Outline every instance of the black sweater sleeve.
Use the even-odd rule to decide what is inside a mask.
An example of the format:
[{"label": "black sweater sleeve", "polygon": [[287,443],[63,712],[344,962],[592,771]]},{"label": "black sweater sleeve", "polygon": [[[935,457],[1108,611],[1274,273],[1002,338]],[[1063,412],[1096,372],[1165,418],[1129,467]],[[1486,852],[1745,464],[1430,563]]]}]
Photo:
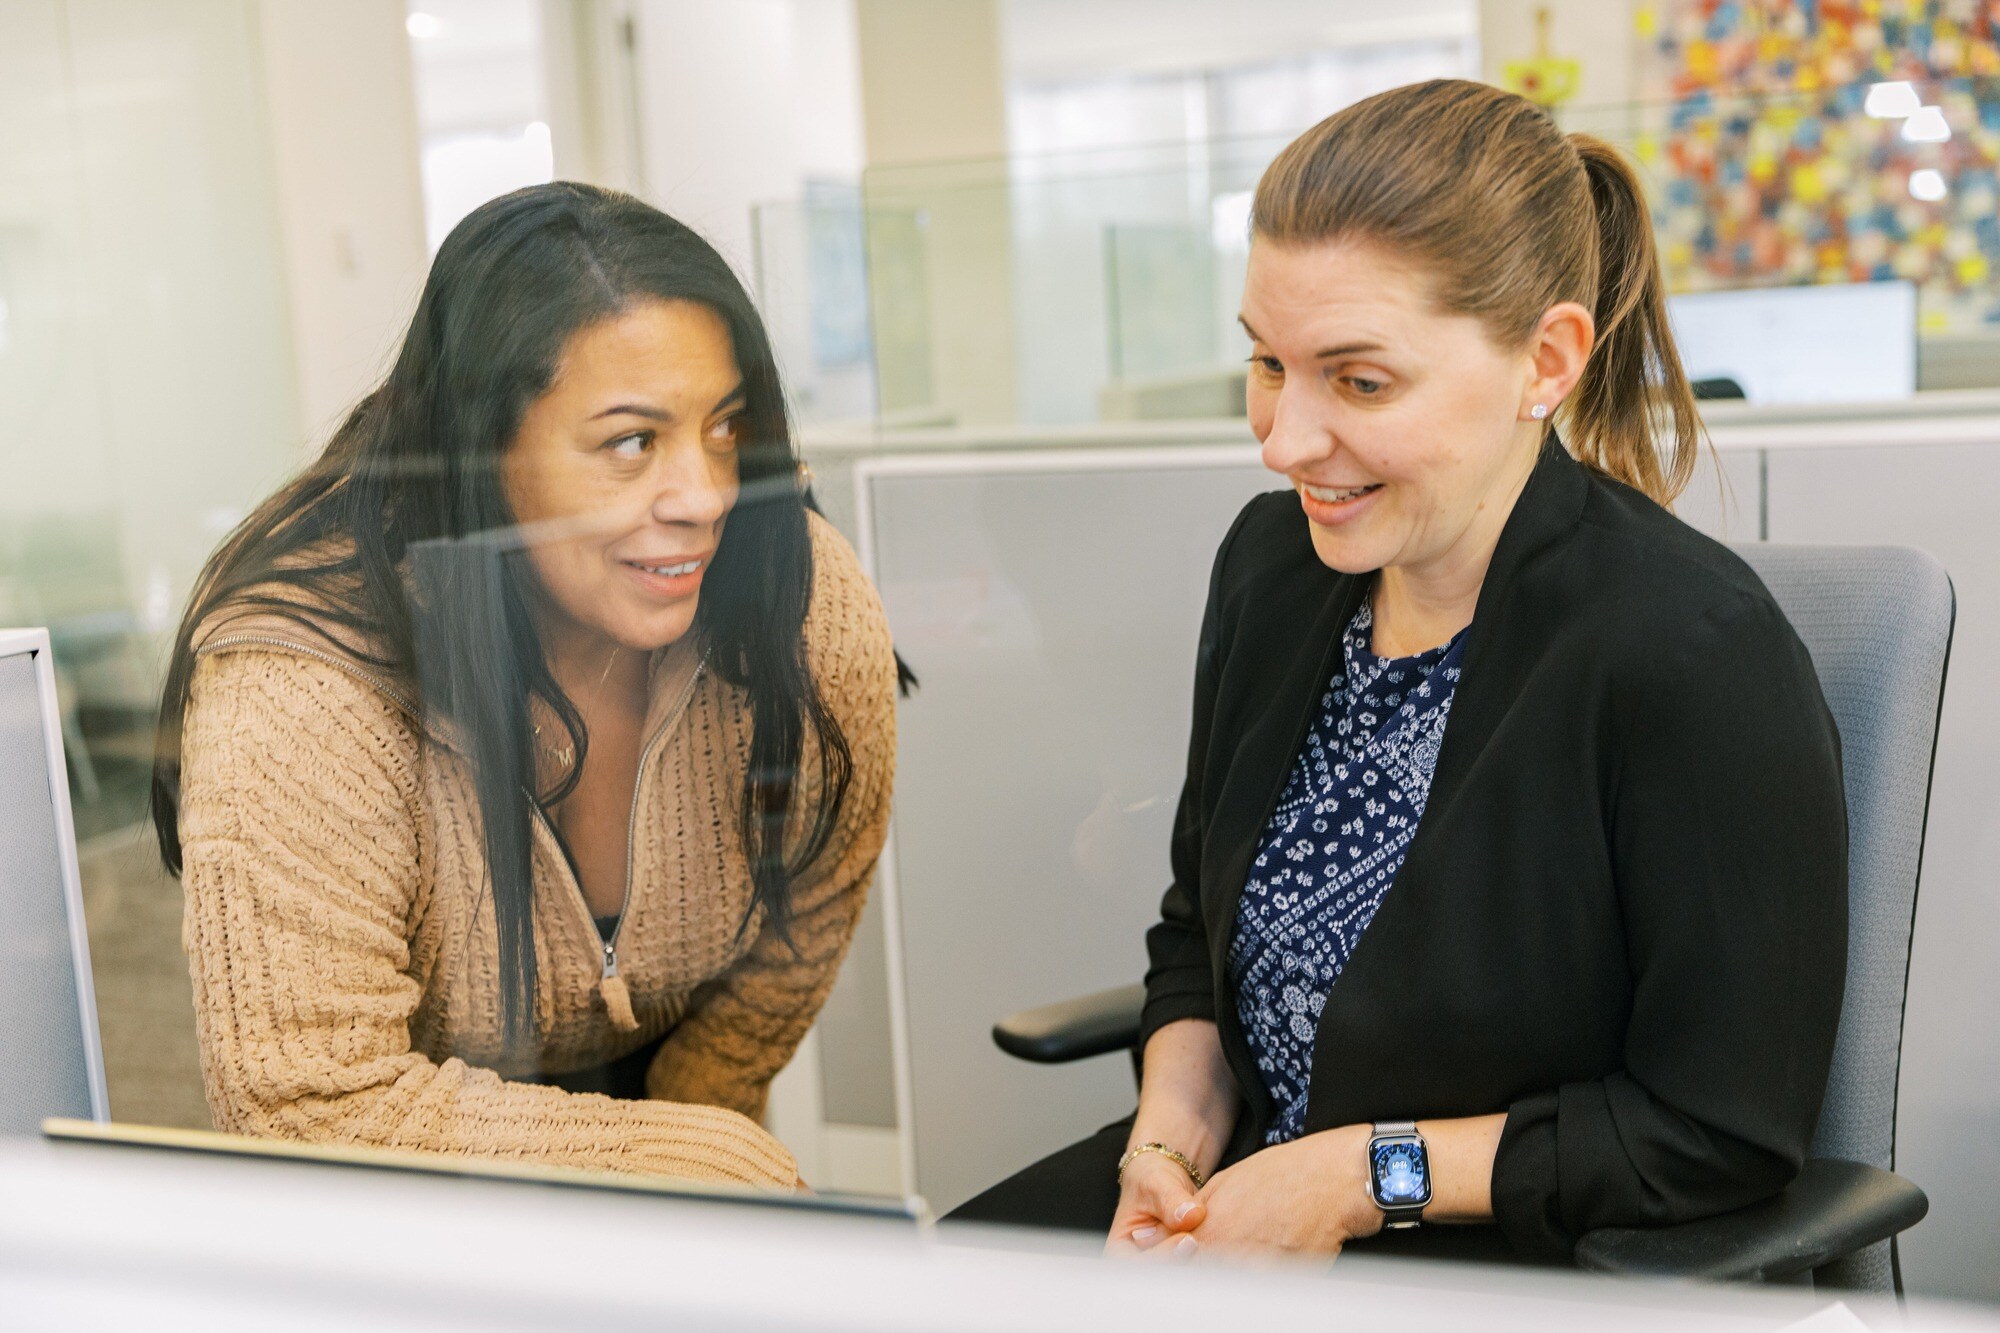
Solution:
[{"label": "black sweater sleeve", "polygon": [[1808,655],[1774,603],[1735,592],[1687,626],[1672,645],[1633,654],[1612,697],[1605,812],[1632,979],[1623,1068],[1608,1077],[1543,1091],[1511,1105],[1493,1172],[1496,1219],[1520,1253],[1567,1260],[1579,1235],[1601,1226],[1673,1223],[1741,1207],[1778,1191],[1796,1174],[1810,1143],[1827,1079],[1842,997],[1846,944],[1846,823],[1838,740]]},{"label": "black sweater sleeve", "polygon": [[1203,838],[1202,788],[1219,679],[1224,631],[1220,589],[1228,553],[1256,501],[1242,511],[1221,544],[1214,561],[1197,648],[1194,695],[1186,775],[1175,816],[1170,845],[1171,882],[1163,897],[1160,920],[1146,932],[1149,962],[1140,1037],[1141,1048],[1164,1025],[1187,1018],[1215,1020],[1215,983],[1200,891]]}]

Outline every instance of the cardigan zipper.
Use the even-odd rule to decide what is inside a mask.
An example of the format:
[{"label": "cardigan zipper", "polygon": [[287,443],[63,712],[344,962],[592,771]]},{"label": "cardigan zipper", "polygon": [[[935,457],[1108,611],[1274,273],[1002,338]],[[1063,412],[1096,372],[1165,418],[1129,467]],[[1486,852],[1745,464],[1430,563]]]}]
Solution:
[{"label": "cardigan zipper", "polygon": [[223,648],[252,645],[276,648],[300,653],[347,673],[365,682],[389,699],[421,725],[416,705],[388,682],[339,655],[282,637],[265,635],[233,635],[206,642],[193,653],[198,657]]},{"label": "cardigan zipper", "polygon": [[[705,668],[705,653],[660,724],[642,746],[632,803],[628,816],[626,878],[618,921],[609,938],[601,941],[602,967],[599,988],[610,1022],[622,1032],[636,1031],[639,1027],[627,984],[619,970],[616,947],[629,917],[634,869],[634,842],[644,780],[652,752],[682,715]],[[583,894],[580,880],[572,868],[569,877],[575,890],[574,897],[593,935],[597,933],[596,921]],[[537,802],[536,809],[554,837],[554,827]]]},{"label": "cardigan zipper", "polygon": [[[633,871],[633,844],[646,766],[655,747],[683,713],[707,664],[704,652],[672,707],[642,748],[631,809],[628,813],[627,874],[618,922],[608,940],[602,941],[600,992],[613,1025],[624,1031],[635,1031],[639,1027],[626,983],[619,970],[616,947],[629,914]],[[236,635],[207,642],[196,651],[197,656],[227,647],[255,645],[297,652],[355,676],[380,692],[422,725],[416,706],[388,682],[336,654],[277,636]],[[561,858],[564,872],[591,935],[599,931],[574,867],[565,851]],[[559,850],[563,843],[546,812],[529,792],[531,807]]]}]

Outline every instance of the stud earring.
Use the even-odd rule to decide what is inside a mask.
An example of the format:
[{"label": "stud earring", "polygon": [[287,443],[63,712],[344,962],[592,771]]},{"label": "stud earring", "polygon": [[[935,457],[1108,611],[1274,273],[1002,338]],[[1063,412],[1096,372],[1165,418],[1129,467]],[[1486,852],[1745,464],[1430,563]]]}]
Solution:
[{"label": "stud earring", "polygon": [[1538,403],[1531,408],[1530,414],[1531,418],[1537,421],[1546,419],[1549,414],[1549,409],[1546,404]]}]

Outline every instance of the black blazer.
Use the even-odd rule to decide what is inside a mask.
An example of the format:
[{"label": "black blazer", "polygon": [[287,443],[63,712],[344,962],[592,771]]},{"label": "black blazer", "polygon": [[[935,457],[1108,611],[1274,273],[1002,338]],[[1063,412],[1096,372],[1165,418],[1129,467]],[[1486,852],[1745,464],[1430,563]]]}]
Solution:
[{"label": "black blazer", "polygon": [[[1601,1226],[1670,1223],[1738,1207],[1778,1192],[1799,1170],[1824,1093],[1843,992],[1846,924],[1846,824],[1838,740],[1807,652],[1760,580],[1741,560],[1635,491],[1586,470],[1552,442],[1507,521],[1482,588],[1426,809],[1402,869],[1323,1009],[1314,1052],[1306,1131],[1376,1120],[1508,1114],[1493,1177],[1494,1210],[1506,1240],[1520,1257],[1566,1261],[1579,1234]],[[1294,493],[1253,499],[1234,524],[1215,563],[1198,655],[1190,755],[1172,843],[1173,881],[1151,930],[1143,1037],[1179,1018],[1213,1019],[1245,1103],[1227,1161],[1260,1146],[1272,1109],[1238,1023],[1225,961],[1247,868],[1338,659],[1341,633],[1373,579],[1332,572],[1317,559]]]}]

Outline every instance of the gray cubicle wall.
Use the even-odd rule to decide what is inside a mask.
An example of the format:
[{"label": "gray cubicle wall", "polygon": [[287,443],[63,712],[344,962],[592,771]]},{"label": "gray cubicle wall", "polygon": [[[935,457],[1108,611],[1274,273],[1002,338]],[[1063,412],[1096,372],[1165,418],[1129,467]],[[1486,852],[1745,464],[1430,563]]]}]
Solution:
[{"label": "gray cubicle wall", "polygon": [[892,878],[902,947],[917,1189],[943,1212],[1007,1172],[1131,1110],[1131,1067],[1116,1058],[1058,1070],[1012,1063],[993,1048],[988,1030],[1001,1013],[1137,979],[1144,971],[1142,933],[1168,880],[1168,831],[1184,763],[1194,650],[1212,555],[1241,504],[1274,484],[1250,447],[961,456],[863,463],[862,533],[898,645],[924,683],[901,708]]},{"label": "gray cubicle wall", "polygon": [[2000,1301],[2000,652],[2000,427],[1985,440],[1961,443],[1770,449],[1766,455],[1769,538],[1778,542],[1891,543],[1922,547],[1941,561],[1953,578],[1959,607],[1941,721],[1911,963],[1897,1138],[1898,1168],[1930,1193],[1932,1213],[1902,1244],[1904,1275],[1912,1291]]}]

